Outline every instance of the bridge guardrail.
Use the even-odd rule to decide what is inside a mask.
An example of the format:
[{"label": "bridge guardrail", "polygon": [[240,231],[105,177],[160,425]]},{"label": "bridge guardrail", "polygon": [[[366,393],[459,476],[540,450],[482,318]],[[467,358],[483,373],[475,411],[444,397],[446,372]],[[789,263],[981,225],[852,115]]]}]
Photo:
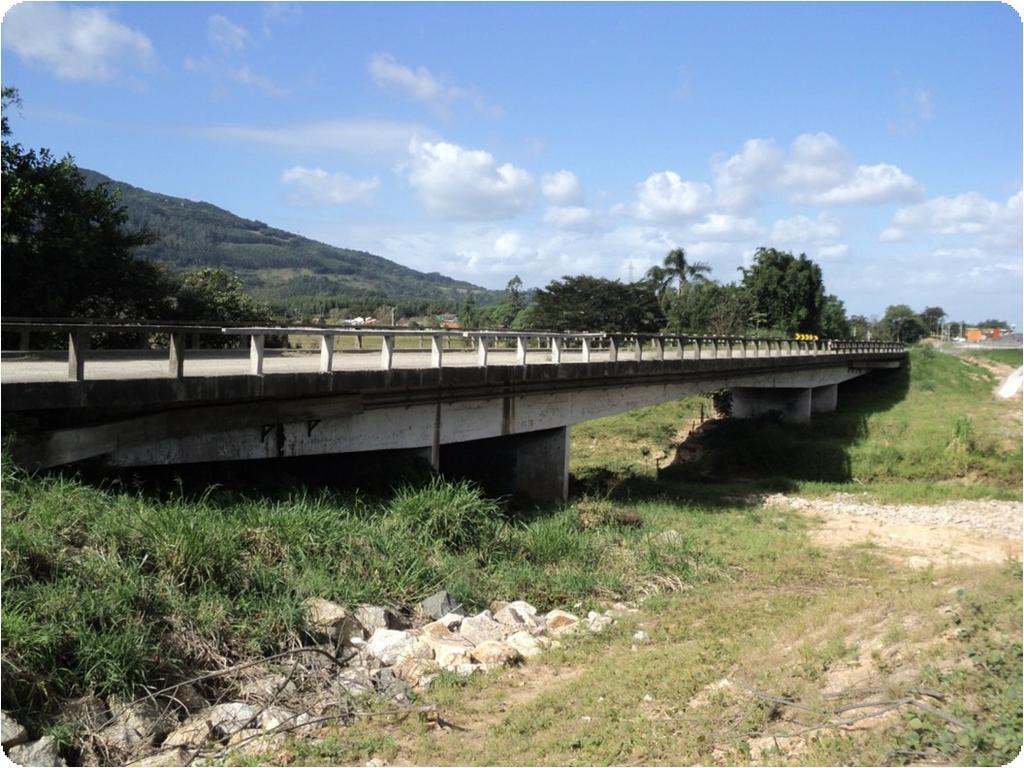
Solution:
[{"label": "bridge guardrail", "polygon": [[90,339],[93,334],[112,333],[166,334],[168,338],[168,376],[183,379],[187,337],[195,339],[202,335],[249,336],[249,375],[263,376],[266,336],[311,335],[320,337],[320,373],[330,373],[334,370],[335,338],[339,336],[381,337],[380,370],[392,370],[397,339],[403,337],[430,338],[430,368],[442,368],[444,359],[444,340],[455,338],[468,339],[476,350],[478,366],[486,366],[497,341],[505,340],[515,345],[516,365],[525,365],[531,340],[538,342],[541,349],[549,351],[549,362],[563,365],[565,351],[578,348],[580,356],[577,362],[590,363],[595,349],[607,350],[609,363],[619,361],[626,350],[632,346],[632,360],[666,360],[666,350],[674,346],[678,351],[679,359],[699,359],[726,357],[783,357],[858,353],[862,354],[904,352],[903,343],[882,341],[822,340],[810,341],[782,338],[636,333],[509,331],[480,330],[330,328],[301,326],[245,327],[166,323],[74,323],[17,321],[0,321],[0,332],[19,334],[21,350],[27,350],[30,333],[68,333],[68,380],[85,380],[85,363],[90,351]]}]

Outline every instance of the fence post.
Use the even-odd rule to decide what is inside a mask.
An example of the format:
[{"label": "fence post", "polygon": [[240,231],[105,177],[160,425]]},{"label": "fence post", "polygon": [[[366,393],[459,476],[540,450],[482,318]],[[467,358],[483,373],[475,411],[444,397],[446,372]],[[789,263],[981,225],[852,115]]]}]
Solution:
[{"label": "fence post", "polygon": [[551,337],[550,344],[551,342],[551,362],[557,365],[561,363],[562,350],[563,340],[559,337]]},{"label": "fence post", "polygon": [[637,361],[642,361],[643,357],[643,340],[641,336],[637,335],[638,336],[634,337],[635,345],[634,359]]},{"label": "fence post", "polygon": [[264,351],[265,337],[263,334],[254,334],[250,336],[250,375],[263,376]]},{"label": "fence post", "polygon": [[330,334],[321,334],[320,355],[320,372],[327,373],[332,372],[333,368],[334,336]]},{"label": "fence post", "polygon": [[617,362],[618,358],[618,338],[615,336],[609,336],[609,347],[608,358],[609,362]]},{"label": "fence post", "polygon": [[517,345],[516,350],[516,364],[522,366],[526,364],[527,349],[528,337],[521,336],[517,336],[516,341]]},{"label": "fence post", "polygon": [[702,345],[700,337],[696,337],[693,339],[694,343],[694,360],[701,360],[701,349]]},{"label": "fence post", "polygon": [[381,351],[381,369],[388,372],[392,369],[395,340],[395,336],[386,335],[381,337],[382,342]]},{"label": "fence post", "polygon": [[488,352],[488,339],[484,336],[480,336],[478,339],[478,346],[477,350],[478,360],[478,365],[484,368],[487,364]]},{"label": "fence post", "polygon": [[70,380],[80,381],[84,380],[84,367],[86,355],[90,344],[90,337],[89,333],[84,331],[74,330],[69,333],[68,360],[68,376]]},{"label": "fence post", "polygon": [[656,352],[655,353],[655,359],[662,361],[665,359],[665,342],[663,337],[659,336],[655,339]]},{"label": "fence post", "polygon": [[185,354],[185,334],[178,332],[172,332],[169,336],[169,376],[180,379],[183,378],[183,370]]},{"label": "fence post", "polygon": [[591,346],[589,337],[584,336],[581,340],[582,344],[581,352],[582,358],[582,362],[587,363],[591,363]]},{"label": "fence post", "polygon": [[431,341],[431,368],[441,368],[443,355],[441,337],[435,334],[430,335]]}]

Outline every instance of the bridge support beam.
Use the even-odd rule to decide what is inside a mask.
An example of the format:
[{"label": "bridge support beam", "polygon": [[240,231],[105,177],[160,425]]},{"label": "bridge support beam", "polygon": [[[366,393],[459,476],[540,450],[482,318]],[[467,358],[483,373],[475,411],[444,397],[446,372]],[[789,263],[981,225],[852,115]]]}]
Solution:
[{"label": "bridge support beam", "polygon": [[811,388],[811,413],[829,413],[833,412],[837,409],[838,395],[838,384],[834,384]]},{"label": "bridge support beam", "polygon": [[732,415],[737,418],[753,418],[771,413],[779,413],[784,420],[800,424],[810,424],[812,409],[812,388],[765,388],[737,387],[732,389]]}]

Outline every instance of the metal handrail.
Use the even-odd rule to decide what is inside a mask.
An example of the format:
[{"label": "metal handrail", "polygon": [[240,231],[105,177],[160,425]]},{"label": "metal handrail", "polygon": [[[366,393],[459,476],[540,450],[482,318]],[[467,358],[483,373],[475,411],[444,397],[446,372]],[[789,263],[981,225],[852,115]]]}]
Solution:
[{"label": "metal handrail", "polygon": [[444,339],[461,338],[474,342],[478,365],[486,366],[495,341],[503,338],[515,342],[516,365],[526,365],[530,340],[537,340],[550,354],[550,363],[562,364],[567,344],[579,343],[580,363],[590,363],[595,346],[607,347],[608,362],[617,362],[625,349],[632,345],[634,361],[645,360],[645,347],[651,347],[654,360],[665,360],[666,348],[677,347],[680,360],[686,359],[687,350],[692,351],[692,359],[701,360],[707,351],[712,358],[725,358],[816,356],[848,353],[867,354],[905,352],[905,344],[894,342],[821,339],[814,341],[780,338],[639,333],[574,332],[423,329],[346,328],[307,326],[227,326],[150,323],[31,322],[20,320],[0,322],[0,331],[21,333],[21,349],[27,349],[29,333],[68,333],[68,378],[77,382],[85,379],[84,364],[89,352],[91,335],[97,333],[165,333],[168,337],[168,375],[183,378],[187,335],[249,336],[250,375],[262,376],[266,337],[285,335],[314,335],[320,337],[320,373],[332,373],[335,337],[343,336],[368,337],[381,337],[380,369],[387,371],[394,367],[395,339],[403,337],[430,338],[431,368],[443,367]]}]

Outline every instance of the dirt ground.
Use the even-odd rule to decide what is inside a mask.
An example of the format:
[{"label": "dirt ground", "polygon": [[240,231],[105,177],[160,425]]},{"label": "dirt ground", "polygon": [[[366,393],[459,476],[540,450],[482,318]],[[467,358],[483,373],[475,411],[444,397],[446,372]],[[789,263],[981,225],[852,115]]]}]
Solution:
[{"label": "dirt ground", "polygon": [[814,499],[778,495],[767,498],[765,504],[794,509],[811,516],[817,524],[812,530],[812,537],[823,546],[836,547],[867,543],[881,547],[887,557],[914,568],[933,566],[1001,562],[1011,558],[1021,559],[1022,504],[1016,501],[957,501],[936,505],[884,504],[865,502],[850,494],[834,494],[826,498]]}]

